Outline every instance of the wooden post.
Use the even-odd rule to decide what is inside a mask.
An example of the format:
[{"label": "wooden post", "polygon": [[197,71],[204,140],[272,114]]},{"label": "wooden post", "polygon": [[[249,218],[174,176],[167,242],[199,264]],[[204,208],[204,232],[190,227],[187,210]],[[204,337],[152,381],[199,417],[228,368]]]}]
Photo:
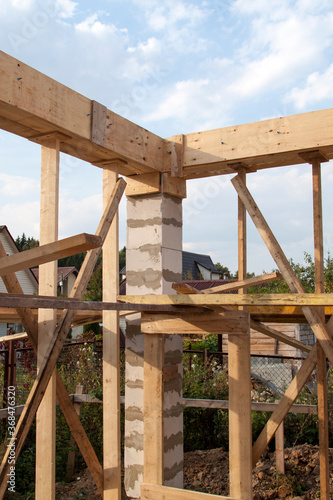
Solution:
[{"label": "wooden post", "polygon": [[[246,233],[247,235],[246,226],[246,209],[242,201],[238,195],[238,280],[246,280],[247,264],[247,246]],[[246,169],[242,168],[238,175],[238,176],[243,182],[246,186],[246,175],[245,170]],[[241,288],[237,293],[246,293],[246,288]]]},{"label": "wooden post", "polygon": [[[120,418],[120,352],[119,329],[119,317],[117,311],[103,311],[103,444],[103,474],[104,500],[121,500],[121,441]],[[119,291],[119,259],[118,214],[116,214],[104,243],[103,250],[103,300],[115,302]],[[105,169],[103,173],[103,203],[106,208],[117,180],[118,175]]]},{"label": "wooden post", "polygon": [[[318,344],[317,349],[318,408],[319,433],[320,455],[320,474],[321,500],[329,500],[330,496],[329,487],[329,444],[328,421],[328,400],[327,377],[326,357],[322,347]],[[312,162],[313,192],[313,211],[314,233],[315,278],[315,289],[316,293],[324,293],[324,267],[323,244],[322,209],[321,180],[321,167],[320,158],[315,158]],[[324,308],[322,307],[317,309],[319,315],[323,324],[325,321],[325,315]]]},{"label": "wooden post", "polygon": [[[36,419],[36,500],[43,500],[47,498],[51,500],[55,498],[55,447],[56,403],[56,389],[55,374],[51,378],[41,404],[37,412]],[[54,137],[45,142],[41,149],[41,174],[40,241],[41,245],[54,242],[58,239],[58,211],[59,189],[59,148],[60,142],[58,138]],[[53,332],[56,326],[56,311],[51,310],[39,310],[38,319],[38,335],[37,368],[42,365]],[[57,295],[57,261],[40,265],[39,270],[39,295]]]},{"label": "wooden post", "polygon": [[250,358],[250,326],[247,334],[229,334],[228,339],[228,350],[229,396],[229,458],[230,480],[230,497],[248,500],[252,499],[252,443],[251,420],[251,381]]},{"label": "wooden post", "polygon": [[279,473],[284,474],[285,474],[285,470],[284,449],[284,422],[282,422],[276,431],[275,435],[275,439],[276,461],[276,468]]},{"label": "wooden post", "polygon": [[146,482],[158,485],[163,485],[164,467],[164,441],[163,418],[163,394],[164,396],[163,383],[164,347],[164,342],[163,335],[153,335],[145,334],[144,337],[144,482]]},{"label": "wooden post", "polygon": [[[75,466],[75,457],[76,453],[74,448],[75,444],[75,440],[73,436],[74,435],[71,435],[70,440],[70,446],[71,448],[68,454],[67,465],[66,479],[67,481],[71,481],[73,477]],[[81,403],[74,403],[74,405],[73,405],[78,416],[80,415],[81,405]],[[81,385],[77,385],[75,390],[75,394],[83,394],[83,386]]]}]

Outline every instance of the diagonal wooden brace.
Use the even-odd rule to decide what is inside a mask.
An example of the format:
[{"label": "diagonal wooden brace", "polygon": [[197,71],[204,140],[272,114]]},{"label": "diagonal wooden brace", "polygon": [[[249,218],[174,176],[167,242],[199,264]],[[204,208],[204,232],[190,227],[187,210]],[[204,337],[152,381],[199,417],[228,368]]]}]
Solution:
[{"label": "diagonal wooden brace", "polygon": [[[293,293],[304,293],[304,290],[284,253],[267,223],[247,188],[243,182],[237,176],[231,181],[240,197],[266,245],[292,292]],[[330,362],[333,363],[333,342],[327,330],[315,308],[306,306],[308,307],[302,307],[303,312],[315,335]]]},{"label": "diagonal wooden brace", "polygon": [[[74,408],[67,391],[57,370],[56,372],[56,389],[57,399],[74,438],[101,494],[103,491],[103,478],[102,469],[95,452],[87,436],[80,420]],[[37,349],[38,329],[37,324],[31,313],[31,310],[19,308],[17,310],[22,323],[28,335],[30,341],[36,352]],[[22,288],[17,279],[15,274],[6,275],[2,278],[8,293],[23,294]],[[7,255],[1,242],[0,241],[0,258]]]},{"label": "diagonal wooden brace", "polygon": [[[0,467],[0,498],[2,499],[5,493],[7,486],[6,478],[9,468],[8,457],[11,450],[15,449],[15,456],[17,460],[36,413],[56,364],[57,360],[62,348],[76,311],[64,311],[58,323],[44,359],[42,363],[34,384],[27,399],[25,407],[17,424],[15,432],[8,446]],[[104,213],[97,230],[96,235],[101,237],[104,242],[110,226],[117,211],[120,200],[125,188],[126,184],[123,179],[119,179],[114,189],[108,205]],[[92,273],[96,264],[100,249],[95,249],[88,252],[71,293],[70,296],[77,299],[81,299],[89,282]]]}]

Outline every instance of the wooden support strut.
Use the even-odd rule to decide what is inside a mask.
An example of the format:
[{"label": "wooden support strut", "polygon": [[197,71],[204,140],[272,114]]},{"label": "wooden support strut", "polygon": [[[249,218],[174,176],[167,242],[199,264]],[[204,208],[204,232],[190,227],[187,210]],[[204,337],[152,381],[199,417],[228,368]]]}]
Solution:
[{"label": "wooden support strut", "polygon": [[[288,285],[293,293],[305,293],[301,284],[272,232],[251,195],[242,181],[237,176],[231,181],[242,200],[247,210],[272,256],[278,266]],[[303,312],[329,360],[333,363],[333,342],[318,313],[313,307],[307,306],[303,306]]]},{"label": "wooden support strut", "polygon": [[[3,458],[0,469],[0,498],[2,499],[5,493],[7,485],[5,480],[9,469],[8,458],[11,446],[15,448],[16,458],[18,458],[23,445],[53,371],[60,352],[64,343],[74,315],[73,311],[64,311],[61,317],[53,336],[43,362],[27,400],[25,407],[17,424],[15,432],[9,444],[6,452]],[[76,298],[82,298],[98,258],[99,249],[89,250],[84,261],[70,296]],[[124,180],[120,179],[115,187],[107,209],[104,214],[101,221],[96,234],[101,237],[104,241],[117,209],[126,184]]]},{"label": "wooden support strut", "polygon": [[[276,263],[280,269],[286,281],[292,292],[304,293],[302,286],[291,267],[283,252],[245,185],[235,177],[232,182],[239,195],[242,199],[252,219]],[[296,398],[312,372],[315,365],[317,347],[313,347],[307,359],[304,363],[283,397],[280,402],[279,407],[269,420],[254,446],[253,451],[253,464],[255,464],[279,426],[283,420],[290,406]],[[333,360],[332,354],[333,350],[331,336],[329,332],[329,323],[326,328],[322,322],[320,316],[317,311],[310,307],[303,307],[303,311],[317,338],[330,360]]]},{"label": "wooden support strut", "polygon": [[[58,372],[56,372],[56,396],[67,423],[97,486],[102,495],[103,489],[103,484],[102,469],[95,452],[88,438],[75,410],[62,380]],[[37,323],[34,318],[31,310],[23,308],[18,308],[17,311],[23,325],[26,330],[31,343],[36,353],[37,349],[38,338]],[[23,295],[23,291],[17,279],[15,274],[3,276],[3,281],[8,291],[9,292]],[[5,249],[0,241],[0,257],[6,256]]]}]

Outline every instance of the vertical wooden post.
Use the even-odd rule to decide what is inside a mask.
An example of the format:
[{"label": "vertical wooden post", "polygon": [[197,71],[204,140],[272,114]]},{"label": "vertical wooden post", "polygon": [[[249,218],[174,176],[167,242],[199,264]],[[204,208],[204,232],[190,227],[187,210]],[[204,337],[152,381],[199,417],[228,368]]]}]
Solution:
[{"label": "vertical wooden post", "polygon": [[[120,418],[120,352],[119,329],[119,319],[117,311],[103,311],[103,441],[104,445],[103,454],[104,500],[121,500],[121,441]],[[103,301],[115,302],[119,289],[119,258],[118,213],[112,223],[103,247]],[[104,207],[106,206],[117,181],[118,175],[105,169],[103,173],[103,199]]]},{"label": "vertical wooden post", "polygon": [[[318,398],[319,441],[320,447],[320,474],[321,496],[321,500],[329,500],[330,496],[329,489],[329,461],[328,416],[327,372],[326,363],[326,357],[321,346],[317,343],[317,364]],[[313,160],[312,164],[313,186],[313,208],[314,230],[315,279],[315,289],[316,293],[324,293],[324,268],[323,245],[322,208],[321,179],[321,169],[320,158]],[[318,310],[322,323],[325,323],[325,316],[323,307]]]},{"label": "vertical wooden post", "polygon": [[[70,446],[71,448],[68,454],[67,465],[66,479],[67,481],[71,481],[73,477],[74,473],[75,465],[75,454],[76,456],[75,447],[75,440],[72,434],[71,433],[70,440]],[[74,408],[78,416],[79,414],[80,416],[81,404],[82,403],[75,403],[74,401]],[[83,394],[83,386],[81,385],[77,385],[75,390],[75,394]]]},{"label": "vertical wooden post", "polygon": [[[55,439],[56,397],[56,383],[55,374],[53,374],[37,413],[36,420],[36,500],[55,499]],[[58,211],[59,189],[59,140],[56,136],[43,143],[41,150],[41,187],[40,210],[40,245],[50,243],[58,239]],[[56,326],[56,310],[39,309],[38,318],[38,335],[37,368],[41,366],[52,334]],[[39,295],[57,295],[57,262],[50,262],[39,267]]]},{"label": "vertical wooden post", "polygon": [[151,335],[145,334],[144,337],[144,435],[144,482],[159,485],[163,485],[164,465],[164,440],[163,417],[163,376],[164,354],[164,342],[163,335]]},{"label": "vertical wooden post", "polygon": [[[238,196],[238,280],[246,280],[247,264],[247,244],[246,237],[247,233],[246,229],[246,209],[243,203]],[[238,175],[241,180],[246,184],[246,176],[245,169],[242,167]],[[246,289],[242,288],[243,289],[239,289],[238,293],[246,293]]]},{"label": "vertical wooden post", "polygon": [[[247,335],[228,335],[228,362],[229,384],[229,458],[230,480],[230,496],[247,500],[252,499],[252,438],[251,415],[251,378],[250,355],[250,326]],[[246,279],[247,248],[246,243],[246,208],[238,196],[238,280]],[[238,176],[245,184],[246,180],[245,169],[241,168]],[[246,289],[242,288],[238,293],[246,293]]]},{"label": "vertical wooden post", "polygon": [[276,431],[275,435],[275,439],[276,461],[276,465],[277,471],[281,473],[281,474],[285,474],[285,469],[284,448],[284,423],[282,420],[282,422]]},{"label": "vertical wooden post", "polygon": [[229,396],[229,458],[230,480],[230,496],[237,499],[248,500],[252,499],[252,441],[251,418],[251,381],[250,358],[250,327],[247,335],[241,334],[233,334],[228,336],[228,350]]}]

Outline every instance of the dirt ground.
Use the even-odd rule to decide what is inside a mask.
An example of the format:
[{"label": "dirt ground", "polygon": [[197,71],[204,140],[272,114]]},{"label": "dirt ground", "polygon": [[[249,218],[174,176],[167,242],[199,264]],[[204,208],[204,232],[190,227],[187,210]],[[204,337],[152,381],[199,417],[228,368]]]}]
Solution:
[{"label": "dirt ground", "polygon": [[[253,473],[253,482],[254,500],[288,499],[299,500],[307,500],[320,498],[319,489],[319,450],[317,446],[303,445],[290,449],[286,449],[285,457],[286,475],[277,474],[275,463],[275,453],[270,453],[259,461]],[[228,454],[221,449],[185,453],[184,460],[184,488],[192,490],[206,492],[218,495],[228,495],[228,474]],[[72,483],[63,484],[57,483],[57,498],[67,500],[75,498],[79,499],[100,500],[102,496],[99,495],[88,470],[84,470]],[[332,491],[331,495],[333,499],[333,448],[330,452],[330,480]],[[124,499],[128,498],[124,494]]]}]

